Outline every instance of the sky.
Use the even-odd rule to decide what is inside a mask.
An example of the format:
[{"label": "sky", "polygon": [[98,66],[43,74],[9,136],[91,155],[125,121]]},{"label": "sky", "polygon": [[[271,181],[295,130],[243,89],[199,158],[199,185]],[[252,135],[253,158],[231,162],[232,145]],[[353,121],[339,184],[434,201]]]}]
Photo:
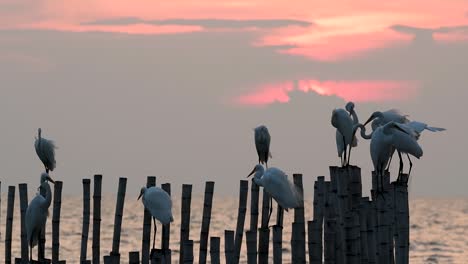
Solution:
[{"label": "sky", "polygon": [[[419,140],[425,155],[419,160],[415,160],[410,187],[412,197],[467,197],[468,180],[463,166],[468,160],[464,150],[468,149],[463,105],[468,97],[468,59],[468,0],[373,1],[369,0],[337,1],[223,1],[202,0],[148,1],[69,0],[66,4],[56,0],[0,0],[0,160],[2,188],[24,182],[36,186],[43,168],[33,148],[38,126],[42,128],[44,138],[54,139],[59,148],[56,152],[57,168],[50,176],[64,182],[64,193],[81,194],[81,178],[103,173],[105,193],[116,194],[118,177],[128,177],[128,194],[136,196],[148,175],[156,175],[159,183],[171,182],[175,193],[180,193],[181,183],[194,184],[194,194],[202,194],[205,181],[212,180],[219,195],[237,195],[239,183],[252,169],[257,161],[252,129],[262,123],[268,127],[272,136],[270,165],[283,169],[288,174],[303,173],[306,195],[311,195],[315,177],[328,174],[328,167],[339,164],[335,143],[335,131],[330,122],[332,110],[354,100],[360,120],[366,120],[373,111],[397,108],[412,119],[448,129],[437,134],[426,131]],[[368,141],[361,139],[350,161],[362,168],[364,194],[368,194],[372,167]]]}]

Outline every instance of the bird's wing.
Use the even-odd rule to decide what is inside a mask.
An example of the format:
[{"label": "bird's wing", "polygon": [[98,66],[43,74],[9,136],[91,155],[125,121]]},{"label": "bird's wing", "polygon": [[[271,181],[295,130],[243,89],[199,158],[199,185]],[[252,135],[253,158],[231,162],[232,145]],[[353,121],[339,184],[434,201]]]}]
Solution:
[{"label": "bird's wing", "polygon": [[45,224],[47,217],[47,213],[41,205],[45,202],[45,198],[38,193],[31,201],[26,211],[25,220],[26,229],[28,244],[32,243],[33,246],[37,245],[38,240],[38,236],[42,230]]},{"label": "bird's wing", "polygon": [[[409,116],[404,114],[399,110],[397,109],[390,109],[390,110],[383,112],[383,113],[385,120],[385,124],[392,121],[399,123],[405,123],[409,122],[409,121],[407,117]],[[384,125],[383,123],[382,125]]]},{"label": "bird's wing", "polygon": [[150,211],[151,215],[157,219],[162,223],[165,224],[169,223],[172,219],[172,202],[170,196],[163,190],[156,187],[152,187],[147,189],[144,195],[144,204],[146,208]]},{"label": "bird's wing", "polygon": [[270,149],[269,151],[270,145],[271,137],[266,127],[260,127],[256,129],[255,130],[255,142],[257,153],[258,155],[260,160],[264,162],[267,161],[270,153]]},{"label": "bird's wing", "polygon": [[297,208],[300,204],[300,193],[297,189],[293,183],[288,180],[286,174],[280,170],[275,168],[270,168],[263,177],[265,177],[263,182],[263,186],[265,189],[280,206],[285,209],[290,208]]},{"label": "bird's wing", "polygon": [[344,152],[345,147],[342,134],[340,133],[338,129],[336,131],[336,143],[338,155],[338,157],[342,157]]},{"label": "bird's wing", "polygon": [[46,139],[42,139],[41,146],[42,152],[48,162],[48,167],[52,172],[54,168],[55,169],[56,164],[55,157],[55,151],[56,147],[54,141]]},{"label": "bird's wing", "polygon": [[427,124],[420,122],[416,121],[412,121],[407,124],[409,126],[410,126],[418,132],[420,133],[426,129],[432,132],[444,131],[447,129],[443,128],[433,127],[427,125]]},{"label": "bird's wing", "polygon": [[392,129],[392,133],[391,144],[398,150],[404,153],[407,153],[412,155],[418,158],[422,157],[423,153],[423,151],[419,144],[418,145],[417,138],[413,135],[411,135],[407,133],[396,129]]}]

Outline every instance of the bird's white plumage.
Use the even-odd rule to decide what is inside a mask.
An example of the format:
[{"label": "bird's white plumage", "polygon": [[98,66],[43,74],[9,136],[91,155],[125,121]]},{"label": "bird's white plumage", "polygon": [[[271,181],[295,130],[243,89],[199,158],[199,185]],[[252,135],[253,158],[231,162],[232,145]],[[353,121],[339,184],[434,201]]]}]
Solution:
[{"label": "bird's white plumage", "polygon": [[[350,125],[345,123],[345,126],[340,129],[337,128],[341,122],[349,123],[348,119],[350,119],[349,115],[344,116],[341,110],[337,112],[333,111],[332,114],[332,125],[336,128],[336,141],[338,157],[342,157],[346,149],[347,145],[345,144],[343,134],[339,130],[346,130],[348,133],[353,134],[353,127],[359,123],[358,117],[354,109],[354,102],[348,102],[345,107],[346,111],[352,116],[352,121],[351,132],[349,130]],[[352,137],[351,147],[356,147],[358,144],[358,139],[354,134]],[[342,121],[341,118],[346,119],[346,121]]]},{"label": "bird's white plumage", "polygon": [[270,145],[271,137],[268,130],[266,126],[262,125],[257,127],[254,130],[254,134],[255,144],[257,152],[259,159],[259,163],[263,164],[267,164],[268,160],[271,156],[270,149]]},{"label": "bird's white plumage", "polygon": [[266,170],[260,165],[255,166],[255,173],[254,180],[258,185],[263,187],[266,192],[285,210],[292,208],[298,208],[301,204],[301,195],[300,191],[292,182],[287,179],[287,175],[281,170],[273,167]]},{"label": "bird's white plumage", "polygon": [[147,188],[143,187],[142,190],[142,202],[147,210],[151,213],[151,215],[163,224],[167,224],[173,221],[172,208],[172,202],[170,197],[167,192],[158,187],[153,187]]},{"label": "bird's white plumage", "polygon": [[54,142],[54,141],[44,138],[41,135],[41,130],[39,127],[38,132],[38,136],[35,141],[35,149],[37,154],[39,158],[42,162],[47,170],[53,171],[54,170],[56,166],[55,153],[56,146]]}]

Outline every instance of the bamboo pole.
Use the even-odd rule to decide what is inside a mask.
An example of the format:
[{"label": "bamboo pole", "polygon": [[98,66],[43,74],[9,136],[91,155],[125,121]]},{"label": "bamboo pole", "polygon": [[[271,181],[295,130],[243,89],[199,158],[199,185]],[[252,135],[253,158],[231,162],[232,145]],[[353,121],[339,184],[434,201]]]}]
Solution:
[{"label": "bamboo pole", "polygon": [[277,264],[281,264],[282,262],[282,229],[283,227],[279,225],[275,225],[274,227],[273,225],[273,263]]},{"label": "bamboo pole", "polygon": [[322,224],[318,220],[314,220],[312,221],[308,221],[308,241],[309,263],[312,264],[318,264],[322,263],[322,245],[323,247],[322,240]]},{"label": "bamboo pole", "polygon": [[83,188],[83,212],[82,229],[81,250],[80,259],[80,263],[82,263],[86,262],[87,254],[87,247],[89,230],[90,220],[90,179],[84,179],[82,180]]},{"label": "bamboo pole", "polygon": [[[256,231],[258,226],[259,206],[259,187],[252,179],[251,184],[251,200],[250,209],[251,207],[250,214],[250,230],[252,231]],[[256,237],[256,232],[255,235]],[[256,248],[255,251],[256,253]]]},{"label": "bamboo pole", "polygon": [[211,181],[205,183],[205,192],[204,199],[203,216],[201,229],[200,238],[199,264],[206,264],[208,245],[209,231],[211,219],[212,203],[213,199],[214,187],[215,183]]},{"label": "bamboo pole", "polygon": [[354,209],[358,209],[361,203],[362,191],[361,169],[359,167],[355,166],[349,166],[345,172],[347,175],[348,180],[347,182],[348,188],[349,209],[353,210]]},{"label": "bamboo pole", "polygon": [[60,242],[59,238],[60,232],[60,218],[61,210],[62,190],[63,182],[61,181],[55,181],[54,187],[53,206],[52,229],[52,263],[59,263],[59,254]]},{"label": "bamboo pole", "polygon": [[[162,237],[161,248],[163,252],[164,260],[165,258],[166,263],[171,263],[171,250],[169,249],[170,241],[170,229],[171,223],[169,223],[165,225],[162,225]],[[162,189],[168,193],[170,196],[171,194],[171,184],[169,183],[164,183],[166,184],[162,184]]]},{"label": "bamboo pole", "polygon": [[140,257],[139,256],[139,252],[129,252],[129,264],[139,264]]},{"label": "bamboo pole", "polygon": [[376,202],[374,201],[369,201],[367,206],[368,210],[367,215],[367,222],[368,234],[367,238],[368,244],[368,249],[369,263],[372,264],[376,264],[378,260],[378,246],[377,233],[378,235],[377,226],[377,211]]},{"label": "bamboo pole", "polygon": [[248,181],[244,180],[240,180],[239,200],[238,213],[236,229],[234,245],[234,254],[233,263],[238,264],[240,256],[243,237],[245,220],[246,213],[247,209],[248,186]]},{"label": "bamboo pole", "polygon": [[335,247],[336,241],[336,220],[331,218],[325,218],[324,229],[324,263],[327,264],[334,264],[339,262],[336,262],[336,250],[335,252],[336,245]]},{"label": "bamboo pole", "polygon": [[114,221],[114,228],[113,237],[112,250],[110,254],[114,262],[120,263],[120,251],[119,253],[120,245],[121,230],[123,214],[125,198],[127,178],[120,177],[119,180],[116,205]]},{"label": "bamboo pole", "polygon": [[[152,226],[152,217],[149,211],[145,208],[144,209],[143,228],[142,241],[141,262],[143,264],[148,264],[150,261],[150,241]],[[147,176],[147,182],[146,187],[149,188],[151,187],[156,186],[156,177],[152,176]]]},{"label": "bamboo pole", "polygon": [[[314,253],[313,258],[314,262],[322,263],[323,241],[322,243],[323,230],[325,198],[325,176],[319,176],[314,184],[314,190],[313,213],[313,218],[317,223],[312,225],[316,228],[312,234],[314,241]],[[320,254],[315,254],[320,251]]]},{"label": "bamboo pole", "polygon": [[183,263],[184,250],[183,246],[185,241],[189,240],[190,226],[190,217],[191,203],[192,185],[184,184],[183,183],[182,190],[182,196],[181,217],[180,246],[180,250],[179,263]]},{"label": "bamboo pole", "polygon": [[261,228],[259,229],[258,250],[258,263],[261,264],[267,264],[268,262],[269,248],[269,236],[268,219],[270,204],[270,197],[268,193],[264,191],[263,192],[262,207],[262,211]]},{"label": "bamboo pole", "polygon": [[357,212],[353,211],[350,211],[346,213],[345,219],[346,237],[346,248],[347,246],[346,255],[346,262],[352,264],[357,264],[361,263],[360,248],[360,229],[359,216]]},{"label": "bamboo pole", "polygon": [[406,183],[408,179],[408,174],[404,174],[400,176],[402,179],[404,184],[400,184],[395,186],[395,209],[396,227],[398,235],[396,239],[395,252],[395,260],[397,264],[405,264],[409,263],[409,230],[410,232],[409,223],[410,218],[409,214],[408,191],[408,187]]},{"label": "bamboo pole", "polygon": [[211,264],[220,264],[220,237],[211,237],[210,240],[210,254]]},{"label": "bamboo pole", "polygon": [[[295,185],[298,189],[301,195],[300,200],[300,207],[294,209],[294,218],[292,238],[296,241],[296,246],[292,248],[292,254],[297,258],[297,262],[293,263],[306,263],[305,236],[305,223],[304,208],[303,185],[302,174],[293,174],[293,180]],[[293,231],[296,230],[296,232]]]},{"label": "bamboo pole", "polygon": [[348,199],[347,176],[345,173],[346,168],[336,167],[330,167],[330,173],[332,193],[331,195],[336,213],[336,238],[335,243],[336,259],[337,263],[344,263],[346,258],[346,243],[345,220],[345,213],[347,210],[349,202]]},{"label": "bamboo pole", "polygon": [[246,231],[247,249],[247,263],[250,264],[256,264],[257,262],[257,253],[256,255],[257,249],[257,231],[253,230],[248,230],[250,231]]},{"label": "bamboo pole", "polygon": [[94,175],[93,211],[93,234],[92,247],[92,251],[93,259],[92,257],[93,264],[100,264],[100,240],[101,218],[101,203],[102,181],[102,175]]},{"label": "bamboo pole", "polygon": [[20,205],[21,219],[21,260],[24,264],[25,263],[29,261],[29,257],[27,236],[25,222],[25,216],[28,205],[28,197],[27,184],[23,183],[22,183],[20,184],[19,185]]},{"label": "bamboo pole", "polygon": [[235,232],[230,230],[225,230],[225,244],[224,242],[225,250],[225,256],[226,264],[231,264],[233,263],[234,253],[234,240]]},{"label": "bamboo pole", "polygon": [[11,250],[12,240],[13,220],[14,212],[15,190],[15,186],[9,186],[8,188],[7,209],[6,221],[5,242],[5,263],[7,264],[11,264],[11,257],[12,259]]},{"label": "bamboo pole", "polygon": [[184,264],[191,264],[194,262],[193,247],[193,240],[187,240],[185,241],[184,242]]}]

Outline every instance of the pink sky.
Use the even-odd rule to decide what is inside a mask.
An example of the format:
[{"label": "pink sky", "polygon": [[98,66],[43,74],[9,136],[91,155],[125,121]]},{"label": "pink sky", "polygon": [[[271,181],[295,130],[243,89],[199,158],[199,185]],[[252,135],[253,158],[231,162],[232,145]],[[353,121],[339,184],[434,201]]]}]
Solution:
[{"label": "pink sky", "polygon": [[[301,26],[293,25],[276,28],[259,28],[251,27],[239,30],[258,31],[258,38],[250,45],[257,46],[270,46],[283,45],[292,47],[277,52],[293,56],[301,56],[312,60],[325,61],[335,61],[355,59],[375,50],[400,45],[406,45],[411,42],[413,36],[393,31],[390,27],[397,24],[406,26],[427,28],[450,27],[468,25],[468,1],[452,0],[401,0],[391,1],[357,0],[324,1],[312,0],[282,1],[252,0],[227,1],[219,0],[183,0],[165,1],[143,0],[136,2],[128,0],[66,0],[39,0],[34,2],[22,0],[0,0],[0,29],[44,29],[71,32],[84,32],[91,31],[133,34],[178,34],[221,29],[205,28],[200,25],[156,25],[141,23],[126,25],[87,25],[83,23],[96,21],[132,17],[145,20],[182,19],[224,19],[247,20],[270,19],[291,19],[311,22],[311,26]],[[392,95],[402,91],[403,97],[414,96],[417,86],[408,82],[400,82],[388,80],[374,81],[340,82],[332,80],[328,82],[304,81],[312,84],[309,89],[320,94],[318,87],[327,95],[333,94],[347,100],[365,101],[392,100],[399,100],[404,98]],[[254,86],[252,92],[241,96],[235,100],[247,104],[267,104],[275,101],[288,102],[288,92],[292,91],[291,80],[286,80],[282,83]],[[468,41],[468,31],[433,33],[434,41],[447,42]]]}]

